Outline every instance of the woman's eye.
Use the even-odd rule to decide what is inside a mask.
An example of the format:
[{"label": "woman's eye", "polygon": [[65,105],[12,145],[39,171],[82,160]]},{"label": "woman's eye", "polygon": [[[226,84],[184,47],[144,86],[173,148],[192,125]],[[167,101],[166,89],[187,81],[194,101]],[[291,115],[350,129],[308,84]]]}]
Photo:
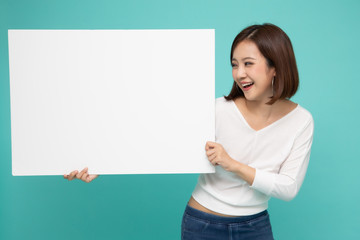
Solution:
[{"label": "woman's eye", "polygon": [[237,65],[232,63],[231,66],[234,67]]},{"label": "woman's eye", "polygon": [[252,65],[252,63],[250,62],[245,62],[245,66]]}]

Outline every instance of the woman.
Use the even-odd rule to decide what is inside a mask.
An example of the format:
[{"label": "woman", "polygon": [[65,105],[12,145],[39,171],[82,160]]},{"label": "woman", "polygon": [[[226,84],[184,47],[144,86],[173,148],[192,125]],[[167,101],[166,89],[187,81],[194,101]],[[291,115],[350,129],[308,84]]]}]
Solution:
[{"label": "woman", "polygon": [[291,200],[296,196],[304,179],[309,160],[314,128],[313,118],[309,112],[288,99],[296,93],[298,86],[298,73],[292,45],[287,35],[277,26],[270,24],[249,26],[239,33],[233,41],[230,57],[234,82],[230,94],[223,98],[216,99],[216,142],[206,142],[206,153],[210,162],[216,166],[216,172],[212,174],[202,174],[185,211],[182,224],[182,239],[273,239],[271,226],[267,210],[269,197],[274,197],[286,200]]},{"label": "woman", "polygon": [[[267,209],[270,196],[289,201],[296,196],[304,179],[309,160],[313,136],[314,123],[311,114],[299,105],[289,100],[296,93],[299,80],[295,57],[290,39],[279,27],[270,24],[248,26],[235,37],[232,45],[230,57],[234,82],[229,95],[216,99],[216,142],[207,142],[205,148],[209,161],[215,166],[216,172],[212,174],[201,174],[183,215],[182,228],[182,239],[274,239]],[[98,175],[89,175],[85,169],[79,173],[75,171],[64,177],[70,180],[77,178],[87,182],[92,181]]]}]

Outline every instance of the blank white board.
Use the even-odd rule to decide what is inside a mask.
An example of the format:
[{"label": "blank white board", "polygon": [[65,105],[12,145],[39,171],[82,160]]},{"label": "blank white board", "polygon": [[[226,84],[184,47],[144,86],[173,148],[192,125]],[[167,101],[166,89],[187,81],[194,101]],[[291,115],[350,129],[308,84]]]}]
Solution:
[{"label": "blank white board", "polygon": [[208,162],[205,151],[206,141],[215,141],[215,33],[214,29],[175,29],[171,30],[8,30],[9,50],[11,112],[12,158],[12,175],[60,175],[88,167],[90,173],[99,174],[191,173],[205,173],[214,172],[213,166]]}]

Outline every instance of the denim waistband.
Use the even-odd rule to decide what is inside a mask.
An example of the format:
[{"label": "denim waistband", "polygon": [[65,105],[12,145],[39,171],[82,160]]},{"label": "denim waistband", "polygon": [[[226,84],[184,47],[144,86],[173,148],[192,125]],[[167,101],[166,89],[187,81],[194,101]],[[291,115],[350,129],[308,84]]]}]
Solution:
[{"label": "denim waistband", "polygon": [[185,211],[185,213],[189,215],[194,217],[212,222],[223,223],[237,223],[249,221],[258,217],[268,214],[267,210],[265,210],[259,213],[251,215],[243,216],[228,217],[215,215],[214,214],[206,213],[191,207],[187,204]]}]

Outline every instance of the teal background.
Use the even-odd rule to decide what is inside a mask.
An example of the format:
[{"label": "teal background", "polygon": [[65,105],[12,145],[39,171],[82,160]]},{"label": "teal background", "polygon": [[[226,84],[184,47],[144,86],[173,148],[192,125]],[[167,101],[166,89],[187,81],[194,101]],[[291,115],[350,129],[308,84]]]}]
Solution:
[{"label": "teal background", "polygon": [[[231,43],[238,32],[248,25],[269,22],[276,24],[288,34],[293,44],[300,74],[300,89],[293,99],[311,112],[315,121],[315,132],[311,158],[307,176],[300,192],[294,200],[289,202],[271,199],[269,209],[275,238],[280,240],[327,239],[360,239],[358,227],[360,222],[359,129],[360,116],[358,103],[360,83],[359,73],[360,1],[267,1],[263,0],[243,1],[170,1],[164,0],[140,1],[48,0],[0,0],[0,239],[142,239],[171,240],[180,239],[180,227],[183,210],[197,180],[197,174],[161,175],[103,175],[89,184],[78,181],[69,182],[60,176],[24,177],[13,177],[11,173],[11,137],[9,75],[7,29],[189,29],[216,28],[216,98],[229,92],[232,82],[229,58]],[[139,64],[148,64],[140,60]]]}]

